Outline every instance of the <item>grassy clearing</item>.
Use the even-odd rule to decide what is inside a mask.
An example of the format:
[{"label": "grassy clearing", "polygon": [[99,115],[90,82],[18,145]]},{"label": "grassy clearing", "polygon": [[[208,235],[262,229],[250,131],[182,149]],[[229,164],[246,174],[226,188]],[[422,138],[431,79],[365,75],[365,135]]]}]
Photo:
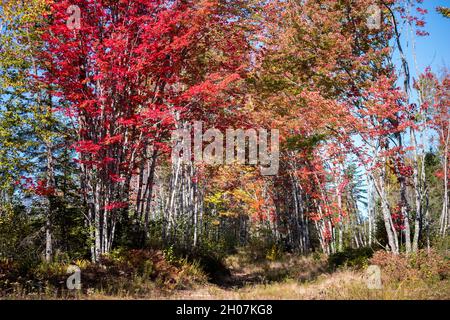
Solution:
[{"label": "grassy clearing", "polygon": [[[305,257],[286,255],[276,261],[258,260],[251,262],[245,252],[227,258],[227,263],[233,273],[233,280],[223,286],[209,286],[183,292],[179,292],[172,296],[173,299],[275,299],[308,300],[324,299],[331,300],[371,300],[442,299],[446,300],[450,299],[450,281],[448,277],[448,265],[440,265],[447,260],[440,259],[435,255],[431,255],[432,263],[425,260],[419,266],[417,262],[424,259],[424,254],[408,258],[415,263],[413,267],[402,265],[408,272],[400,270],[404,274],[404,278],[398,278],[399,264],[404,263],[405,257],[398,257],[388,258],[390,255],[378,255],[374,259],[385,267],[382,271],[382,289],[368,289],[366,270],[368,261],[358,268],[345,266],[337,269],[330,268],[330,261],[325,256]],[[443,266],[447,268],[441,271]],[[332,259],[333,265],[336,260]],[[441,276],[437,272],[442,272]]]},{"label": "grassy clearing", "polygon": [[[160,253],[140,253],[140,258],[122,265],[123,257],[110,257],[110,270],[122,275],[111,280],[102,282],[100,286],[85,288],[81,292],[68,291],[60,292],[48,286],[46,290],[35,292],[29,292],[17,290],[4,294],[2,298],[11,299],[185,299],[256,299],[260,300],[273,299],[310,300],[321,299],[366,300],[441,299],[450,300],[450,284],[448,260],[434,253],[428,254],[423,252],[412,256],[392,256],[383,252],[377,253],[358,267],[345,265],[336,266],[335,259],[320,255],[300,256],[286,254],[276,259],[255,259],[244,250],[226,259],[225,264],[232,274],[225,277],[216,285],[206,281],[207,277],[199,265],[185,261],[168,264]],[[366,270],[368,264],[376,262],[382,269],[382,289],[368,289]],[[89,285],[86,274],[83,279],[83,286]],[[146,261],[153,258],[151,266]],[[129,275],[123,274],[128,269]]]}]

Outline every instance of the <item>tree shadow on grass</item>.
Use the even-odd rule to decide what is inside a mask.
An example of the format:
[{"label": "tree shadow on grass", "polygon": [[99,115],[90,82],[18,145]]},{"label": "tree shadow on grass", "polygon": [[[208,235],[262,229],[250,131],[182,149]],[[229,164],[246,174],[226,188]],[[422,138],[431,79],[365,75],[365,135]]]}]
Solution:
[{"label": "tree shadow on grass", "polygon": [[230,274],[215,278],[211,282],[224,289],[229,289],[233,288],[238,289],[246,286],[250,286],[262,284],[267,284],[286,281],[288,279],[292,279],[301,283],[314,280],[319,276],[327,271],[327,263],[322,260],[315,260],[309,257],[288,256],[280,261],[270,261],[266,260],[258,261],[241,261],[238,265],[230,266]]}]

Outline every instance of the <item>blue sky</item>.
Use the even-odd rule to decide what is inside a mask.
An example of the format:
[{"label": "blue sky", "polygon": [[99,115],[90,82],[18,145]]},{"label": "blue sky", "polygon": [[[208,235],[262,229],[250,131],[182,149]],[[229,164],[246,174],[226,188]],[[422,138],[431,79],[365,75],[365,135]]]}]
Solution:
[{"label": "blue sky", "polygon": [[[440,75],[444,68],[450,69],[450,19],[444,17],[436,11],[436,7],[442,6],[445,7],[450,7],[450,0],[424,0],[424,2],[420,7],[428,10],[428,14],[425,17],[426,24],[424,30],[428,32],[429,36],[415,36],[414,40],[416,41],[415,50],[417,65],[417,69],[419,73],[423,72],[427,67],[431,67],[433,72]],[[405,39],[407,28],[400,26],[403,50],[407,58],[411,76],[417,79],[417,72],[413,57],[413,48],[407,45]],[[399,72],[401,72],[401,64],[399,56],[396,52],[393,58]],[[367,208],[361,203],[357,204],[363,216],[367,216]],[[411,93],[413,100],[417,99],[417,93],[414,89]],[[403,83],[401,77],[397,84],[401,88],[403,88]],[[364,168],[360,167],[362,173],[364,174]],[[409,138],[405,136],[405,142]],[[361,141],[357,137],[356,142]]]},{"label": "blue sky", "polygon": [[[444,18],[440,13],[436,12],[436,7],[441,6],[450,7],[450,0],[424,0],[422,7],[428,10],[428,13],[425,18],[426,22],[425,30],[431,34],[429,36],[421,37],[416,37],[417,42],[416,47],[417,61],[419,69],[423,71],[427,66],[431,66],[433,71],[439,73],[443,67],[450,68],[450,19]],[[410,61],[411,69],[411,73],[414,77],[416,74],[412,59],[412,55],[408,53],[408,58]],[[405,51],[411,52],[411,48],[404,48]]]}]

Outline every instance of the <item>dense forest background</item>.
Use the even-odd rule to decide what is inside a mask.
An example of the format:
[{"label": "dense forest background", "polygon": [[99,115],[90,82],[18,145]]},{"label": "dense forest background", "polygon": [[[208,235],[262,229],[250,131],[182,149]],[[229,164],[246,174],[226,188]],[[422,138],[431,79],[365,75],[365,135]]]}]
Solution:
[{"label": "dense forest background", "polygon": [[[218,273],[228,274],[223,260],[242,251],[250,261],[274,261],[283,257],[330,259],[333,265],[347,263],[364,266],[375,251],[380,251],[372,262],[423,260],[440,279],[448,278],[449,211],[450,143],[450,76],[446,68],[420,70],[415,60],[416,38],[428,36],[426,22],[428,12],[419,0],[230,1],[226,0],[104,0],[98,1],[2,0],[0,26],[0,288],[2,294],[31,292],[60,287],[68,265],[77,265],[93,288],[99,280],[136,274],[161,283],[182,283],[180,274],[216,280]],[[224,164],[205,161],[174,161],[172,132],[180,128],[192,130],[195,121],[202,121],[203,131],[213,127],[223,133],[228,129],[279,129],[279,169],[277,175],[261,175],[262,162]],[[441,19],[449,19],[449,8],[437,7]],[[249,151],[251,136],[243,151]]]}]

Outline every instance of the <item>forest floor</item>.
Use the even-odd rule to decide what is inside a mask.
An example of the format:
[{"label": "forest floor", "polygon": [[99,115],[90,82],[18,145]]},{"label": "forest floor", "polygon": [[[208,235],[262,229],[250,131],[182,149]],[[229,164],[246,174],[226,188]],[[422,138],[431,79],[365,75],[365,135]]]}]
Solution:
[{"label": "forest floor", "polygon": [[[308,257],[288,256],[279,261],[245,261],[239,256],[232,256],[227,259],[227,267],[231,270],[231,275],[221,279],[216,284],[208,283],[197,285],[190,289],[165,292],[154,291],[154,294],[138,297],[142,299],[169,299],[220,300],[224,299],[235,300],[267,300],[271,299],[304,300],[334,300],[338,299],[351,300],[368,300],[437,299],[450,300],[450,280],[448,279],[432,283],[426,282],[419,279],[388,283],[383,283],[382,289],[369,289],[365,271],[348,268],[344,268],[330,272],[325,259],[315,259]],[[95,294],[84,298],[90,299],[134,299],[134,296],[110,296]]]},{"label": "forest floor", "polygon": [[365,272],[360,270],[344,269],[332,272],[326,272],[323,261],[317,261],[307,258],[295,258],[288,262],[273,262],[262,264],[248,265],[244,267],[232,269],[232,274],[229,280],[219,285],[209,285],[192,290],[178,291],[168,298],[175,299],[274,299],[304,300],[339,299],[357,299],[361,300],[372,299],[394,300],[401,299],[450,299],[450,281],[447,280],[432,284],[421,281],[405,281],[398,283],[388,283],[383,285],[382,289],[369,289]]},{"label": "forest floor", "polygon": [[[325,256],[302,256],[286,254],[274,260],[258,258],[245,251],[225,258],[223,271],[215,273],[209,281],[203,271],[190,267],[191,272],[184,275],[188,285],[174,286],[170,289],[145,277],[129,279],[119,277],[114,284],[104,287],[89,287],[89,274],[84,272],[85,281],[81,276],[83,291],[69,291],[62,295],[56,294],[49,289],[43,292],[22,294],[10,293],[0,299],[85,299],[89,300],[124,299],[170,299],[181,300],[185,299],[204,300],[264,300],[268,299],[303,300],[370,300],[435,299],[450,300],[450,277],[448,276],[449,260],[441,260],[441,267],[432,269],[428,264],[438,261],[437,255],[427,263],[418,264],[422,273],[403,264],[404,260],[383,254],[395,263],[381,270],[382,289],[369,289],[366,271],[369,260],[358,267],[330,267],[330,259]],[[447,270],[444,276],[440,276],[442,267]],[[217,266],[214,270],[220,270]]]}]

